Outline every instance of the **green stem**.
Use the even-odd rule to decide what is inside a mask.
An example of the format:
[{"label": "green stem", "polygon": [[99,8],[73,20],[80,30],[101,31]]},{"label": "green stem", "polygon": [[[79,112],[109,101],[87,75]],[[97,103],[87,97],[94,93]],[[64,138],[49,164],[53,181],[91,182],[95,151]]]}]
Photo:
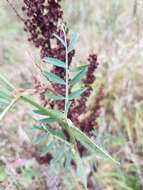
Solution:
[{"label": "green stem", "polygon": [[11,102],[4,110],[0,115],[0,121],[3,120],[7,113],[12,107],[20,98],[19,95],[18,97],[14,98]]},{"label": "green stem", "polygon": [[66,53],[65,57],[66,61],[65,59],[66,69],[66,88],[65,103],[65,109],[66,119],[67,117],[67,107],[68,103],[69,99],[68,101],[69,93],[69,75],[68,60],[68,47],[66,46],[68,46],[67,42],[66,33],[64,27],[63,28],[64,37],[65,45],[65,55]]},{"label": "green stem", "polygon": [[[67,120],[68,120],[67,116],[68,112],[67,108],[69,101],[69,73],[68,58],[68,46],[67,42],[66,33],[64,27],[64,26],[62,27],[64,35],[65,47],[65,53],[66,53],[65,57],[66,61],[65,59],[66,69],[66,88],[65,103],[65,115]],[[65,122],[64,126],[68,133],[70,137],[70,141],[73,145],[76,152],[77,150],[77,146],[76,141],[74,137],[71,133],[69,127],[70,126],[66,123]]]},{"label": "green stem", "polygon": [[26,96],[21,96],[20,98],[24,101],[29,103],[40,110],[46,112],[48,116],[49,114],[50,117],[54,117],[59,123],[63,123],[64,122],[61,118],[60,120],[58,116],[55,115],[57,114],[55,114],[49,110],[40,105],[28,97]]}]

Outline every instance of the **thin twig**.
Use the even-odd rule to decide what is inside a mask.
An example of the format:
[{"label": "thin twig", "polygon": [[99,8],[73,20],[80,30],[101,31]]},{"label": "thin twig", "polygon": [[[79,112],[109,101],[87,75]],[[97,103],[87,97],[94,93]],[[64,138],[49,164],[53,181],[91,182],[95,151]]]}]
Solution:
[{"label": "thin twig", "polygon": [[68,60],[68,49],[67,44],[68,46],[67,42],[66,33],[63,25],[62,27],[64,35],[65,50],[65,55],[66,53],[65,57],[66,71],[66,89],[65,104],[65,108],[66,118],[67,116],[66,109],[69,99],[69,83],[68,85],[69,79],[69,75]]},{"label": "thin twig", "polygon": [[134,0],[133,11],[133,16],[135,16],[136,18],[138,6],[138,1],[136,0]]},{"label": "thin twig", "polygon": [[25,20],[18,12],[11,2],[8,0],[6,0],[7,2],[13,10],[18,18],[22,21],[24,22]]},{"label": "thin twig", "polygon": [[12,100],[12,101],[5,109],[0,115],[0,122],[3,118],[4,120],[4,118],[7,113],[12,107],[20,98],[21,97],[17,97]]}]

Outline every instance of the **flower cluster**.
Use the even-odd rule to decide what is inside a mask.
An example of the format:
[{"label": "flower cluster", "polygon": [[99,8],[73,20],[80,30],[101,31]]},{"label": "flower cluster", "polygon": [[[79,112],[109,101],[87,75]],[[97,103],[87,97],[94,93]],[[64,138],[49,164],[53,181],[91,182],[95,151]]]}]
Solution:
[{"label": "flower cluster", "polygon": [[86,76],[84,80],[84,84],[87,86],[92,84],[96,79],[94,73],[95,69],[97,68],[99,63],[97,61],[97,55],[95,54],[90,54],[88,60],[90,64],[89,65],[88,70],[86,74]]},{"label": "flower cluster", "polygon": [[95,101],[93,105],[90,109],[89,111],[89,115],[86,117],[84,119],[81,123],[80,127],[82,131],[83,130],[85,133],[89,134],[94,128],[95,127],[97,127],[98,126],[97,119],[99,116],[100,115],[101,103],[104,97],[103,86],[101,86],[97,95]]},{"label": "flower cluster", "polygon": [[22,10],[26,13],[25,26],[25,31],[29,32],[30,35],[29,40],[30,41],[34,43],[36,47],[40,47],[42,52],[50,48],[50,39],[53,38],[53,34],[58,32],[58,28],[60,20],[62,20],[63,12],[59,3],[61,1],[59,0],[24,0],[24,5],[22,8]]},{"label": "flower cluster", "polygon": [[[83,80],[83,84],[87,89],[81,96],[79,100],[75,100],[70,109],[69,113],[69,117],[75,125],[83,131],[89,134],[89,132],[93,130],[93,129],[96,125],[96,119],[98,118],[99,114],[100,107],[100,103],[104,96],[103,95],[103,88],[100,89],[98,94],[92,107],[89,109],[86,104],[89,96],[90,96],[93,90],[92,88],[92,84],[95,82],[96,78],[94,72],[95,74],[95,69],[96,69],[99,63],[97,61],[97,55],[95,54],[91,54],[88,59],[89,63],[88,69],[84,79]],[[86,116],[86,112],[90,112],[84,121],[80,121],[80,115],[84,113]]]}]

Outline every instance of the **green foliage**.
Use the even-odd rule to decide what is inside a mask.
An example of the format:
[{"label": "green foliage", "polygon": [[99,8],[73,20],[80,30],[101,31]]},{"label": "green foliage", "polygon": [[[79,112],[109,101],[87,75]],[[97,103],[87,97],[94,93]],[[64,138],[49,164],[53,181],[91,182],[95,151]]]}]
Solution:
[{"label": "green foliage", "polygon": [[2,109],[2,113],[0,115],[0,121],[4,118],[7,113],[16,102],[18,101],[19,97],[20,96],[14,96],[13,94],[15,90],[15,88],[4,76],[0,74],[0,90],[1,88],[0,95],[0,112]]},{"label": "green foliage", "polygon": [[6,90],[10,90],[10,91],[14,89],[15,89],[13,85],[2,75],[0,73],[0,85],[6,89]]},{"label": "green foliage", "polygon": [[50,72],[46,71],[44,71],[44,75],[51,81],[56,83],[65,85],[65,81],[58,76]]},{"label": "green foliage", "polygon": [[72,159],[73,159],[73,155],[71,151],[72,150],[68,150],[66,159],[65,164],[65,169],[68,170],[70,168]]},{"label": "green foliage", "polygon": [[0,182],[4,181],[5,180],[7,176],[4,166],[0,166]]},{"label": "green foliage", "polygon": [[52,93],[48,93],[46,92],[45,94],[48,98],[56,100],[64,100],[65,98],[65,97],[53,94]]},{"label": "green foliage", "polygon": [[42,59],[44,60],[42,61],[46,61],[45,62],[50,64],[53,65],[60,67],[65,68],[65,63],[64,62],[54,58],[50,57],[46,57]]},{"label": "green foliage", "polygon": [[62,139],[64,142],[65,140],[65,136],[63,132],[61,130],[57,128],[58,129],[53,129],[47,126],[45,126],[43,127],[46,132],[54,136],[55,137]]},{"label": "green foliage", "polygon": [[58,121],[53,118],[49,117],[46,118],[40,119],[39,118],[38,122],[45,124],[45,123],[50,124],[55,122]]},{"label": "green foliage", "polygon": [[70,70],[73,72],[79,72],[77,71],[87,70],[89,65],[88,64],[85,64],[78,66]]},{"label": "green foliage", "polygon": [[71,85],[74,85],[78,82],[84,77],[87,70],[86,66],[84,69],[84,67],[80,69],[80,71],[76,74],[74,78],[69,81],[70,86]]},{"label": "green foliage", "polygon": [[57,143],[55,139],[54,139],[48,144],[46,144],[46,145],[42,150],[41,156],[43,156],[47,155],[56,143]]},{"label": "green foliage", "polygon": [[73,92],[69,95],[69,100],[72,100],[80,97],[82,93],[83,94],[86,90],[86,88],[82,88]]},{"label": "green foliage", "polygon": [[14,88],[10,83],[4,76],[0,75],[0,90],[1,88],[0,95],[0,109],[7,107],[11,102],[13,98],[13,97],[12,93]]},{"label": "green foliage", "polygon": [[140,190],[140,184],[137,172],[134,167],[134,170],[131,170],[131,168],[129,168],[129,171],[126,171],[122,169],[121,171],[121,169],[117,171],[107,172],[106,173],[104,176],[105,177],[111,178],[109,179],[112,180],[112,184],[113,183],[115,187],[120,188],[124,190]]},{"label": "green foliage", "polygon": [[65,144],[70,145],[70,143],[66,140],[63,132],[59,129],[53,129],[47,126],[41,126],[43,125],[39,126],[36,125],[32,127],[32,131],[34,129],[40,130],[46,133],[46,138],[44,135],[40,136],[36,139],[36,143],[38,141],[40,145],[42,141],[42,143],[47,139],[48,139],[49,134],[50,135],[54,138],[58,140],[59,140]]},{"label": "green foliage", "polygon": [[[34,144],[43,144],[44,142],[48,142],[43,148],[41,152],[41,156],[44,156],[50,153],[52,154],[54,158],[53,159],[52,164],[55,165],[62,162],[61,161],[62,159],[65,163],[65,168],[66,170],[69,169],[72,158],[73,160],[73,155],[71,151],[71,144],[66,140],[63,132],[59,129],[53,129],[47,126],[33,126],[34,129],[41,130],[42,132],[44,131],[45,133],[37,137],[35,141],[34,140]],[[62,144],[59,146],[57,145]],[[59,140],[59,144],[58,142]],[[54,155],[53,153],[54,151]],[[69,150],[66,150],[67,149]]]},{"label": "green foliage", "polygon": [[65,115],[67,115],[70,107],[72,103],[72,101],[68,101],[65,105]]},{"label": "green foliage", "polygon": [[77,33],[74,33],[71,39],[70,43],[68,47],[68,53],[69,53],[73,50],[75,49],[77,43],[78,37]]},{"label": "green foliage", "polygon": [[65,150],[65,145],[63,145],[65,144],[61,145],[54,155],[53,162],[53,164],[56,164],[57,162],[61,162],[59,161],[63,158]]},{"label": "green foliage", "polygon": [[83,145],[91,152],[94,154],[96,154],[97,153],[102,155],[102,156],[107,158],[118,164],[121,164],[118,162],[112,157],[103,149],[92,140],[85,134],[77,128],[70,122],[72,121],[68,121],[70,127],[70,131],[73,136]]},{"label": "green foliage", "polygon": [[39,138],[35,138],[37,139],[33,142],[34,144],[35,145],[36,145],[44,143],[47,139],[48,135],[45,133],[43,134],[39,136],[37,137]]}]

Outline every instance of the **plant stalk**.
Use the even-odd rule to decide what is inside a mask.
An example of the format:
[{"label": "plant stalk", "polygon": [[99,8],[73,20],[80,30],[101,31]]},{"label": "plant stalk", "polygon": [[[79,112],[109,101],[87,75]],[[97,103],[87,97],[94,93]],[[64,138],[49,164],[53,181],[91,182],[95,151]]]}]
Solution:
[{"label": "plant stalk", "polygon": [[[68,115],[68,111],[67,107],[69,102],[69,72],[68,57],[68,47],[66,35],[66,32],[63,25],[62,27],[64,35],[65,51],[65,56],[66,72],[66,88],[65,103],[65,114],[66,120],[68,120],[67,115]],[[77,151],[77,145],[76,141],[74,137],[71,133],[69,127],[69,126],[66,122],[64,126],[68,133],[70,137],[70,141],[73,145],[74,148],[73,151],[74,156]]]},{"label": "plant stalk", "polygon": [[4,110],[0,115],[0,121],[3,120],[7,113],[12,107],[20,98],[19,96],[17,97],[15,97],[11,102]]},{"label": "plant stalk", "polygon": [[65,57],[66,71],[66,87],[65,102],[65,114],[67,119],[67,113],[68,115],[67,108],[68,103],[69,99],[68,101],[69,97],[68,99],[69,95],[69,75],[68,60],[68,47],[66,46],[68,46],[67,42],[66,33],[63,25],[64,40],[65,42]]}]

